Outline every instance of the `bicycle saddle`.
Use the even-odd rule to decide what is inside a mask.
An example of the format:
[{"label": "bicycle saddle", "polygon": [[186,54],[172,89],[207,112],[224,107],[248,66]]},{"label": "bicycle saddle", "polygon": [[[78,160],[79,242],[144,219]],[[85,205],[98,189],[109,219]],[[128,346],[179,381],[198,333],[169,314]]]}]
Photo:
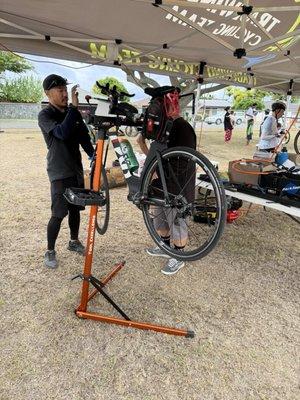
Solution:
[{"label": "bicycle saddle", "polygon": [[144,90],[145,93],[153,98],[158,97],[162,97],[166,94],[174,91],[176,89],[180,94],[180,89],[174,86],[161,86],[163,87],[151,88],[149,87]]}]

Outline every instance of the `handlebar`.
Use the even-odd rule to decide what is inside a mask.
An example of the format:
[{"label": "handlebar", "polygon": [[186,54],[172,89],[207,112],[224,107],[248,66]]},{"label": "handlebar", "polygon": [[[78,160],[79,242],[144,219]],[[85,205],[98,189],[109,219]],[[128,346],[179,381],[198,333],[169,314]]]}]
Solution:
[{"label": "handlebar", "polygon": [[96,97],[91,97],[89,94],[85,96],[86,101],[89,103],[92,98],[95,98],[100,101],[109,102],[109,107],[108,114],[114,114],[118,116],[126,116],[127,119],[135,123],[136,115],[139,111],[134,106],[130,104],[125,101],[121,101],[126,97],[133,97],[135,94],[129,94],[122,91],[118,91],[115,84],[111,89],[108,82],[104,87],[97,80],[95,85],[100,89],[102,94],[109,96],[107,100],[100,99]]},{"label": "handlebar", "polygon": [[116,85],[114,85],[112,89],[110,87],[108,82],[105,86],[99,84],[98,80],[97,82],[96,80],[96,84],[101,91],[101,93],[108,96],[112,96],[113,98],[117,98],[117,99],[125,97],[132,97],[136,95],[134,94],[130,94],[122,91],[118,91],[116,87]]}]

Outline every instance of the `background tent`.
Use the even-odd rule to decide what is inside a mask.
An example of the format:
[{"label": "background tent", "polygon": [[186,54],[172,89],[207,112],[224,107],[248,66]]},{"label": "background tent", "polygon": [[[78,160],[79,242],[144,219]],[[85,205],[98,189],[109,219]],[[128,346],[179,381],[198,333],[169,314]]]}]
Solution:
[{"label": "background tent", "polygon": [[102,65],[120,67],[126,71],[138,70],[195,79],[202,65],[200,72],[205,84],[211,82],[217,83],[236,84],[251,88],[255,87],[285,93],[293,85],[293,94],[300,94],[300,45],[299,40],[300,4],[299,0],[252,0],[243,2],[235,0],[91,0],[85,3],[80,0],[53,0],[49,2],[34,0],[2,0],[0,8],[0,49]]}]

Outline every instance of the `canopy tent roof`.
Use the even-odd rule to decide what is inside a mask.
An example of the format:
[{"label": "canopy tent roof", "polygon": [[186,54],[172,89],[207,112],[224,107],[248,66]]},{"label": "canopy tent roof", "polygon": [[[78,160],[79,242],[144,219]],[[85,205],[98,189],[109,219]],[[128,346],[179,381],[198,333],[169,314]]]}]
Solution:
[{"label": "canopy tent roof", "polygon": [[125,70],[136,70],[195,79],[201,62],[200,77],[204,79],[204,83],[238,84],[250,88],[259,88],[286,93],[292,83],[294,94],[300,94],[300,0],[244,0],[244,4],[237,0],[92,0],[86,2],[79,0],[53,0],[49,2],[37,0],[2,0],[0,8],[0,49],[108,66],[120,67]]}]

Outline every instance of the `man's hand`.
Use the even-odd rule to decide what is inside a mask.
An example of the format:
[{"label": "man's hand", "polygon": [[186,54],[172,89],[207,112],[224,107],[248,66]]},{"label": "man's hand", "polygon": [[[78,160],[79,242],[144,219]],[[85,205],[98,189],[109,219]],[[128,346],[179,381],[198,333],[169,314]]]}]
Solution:
[{"label": "man's hand", "polygon": [[76,85],[72,87],[71,92],[72,105],[75,107],[78,107],[78,94],[77,89],[79,85]]}]

